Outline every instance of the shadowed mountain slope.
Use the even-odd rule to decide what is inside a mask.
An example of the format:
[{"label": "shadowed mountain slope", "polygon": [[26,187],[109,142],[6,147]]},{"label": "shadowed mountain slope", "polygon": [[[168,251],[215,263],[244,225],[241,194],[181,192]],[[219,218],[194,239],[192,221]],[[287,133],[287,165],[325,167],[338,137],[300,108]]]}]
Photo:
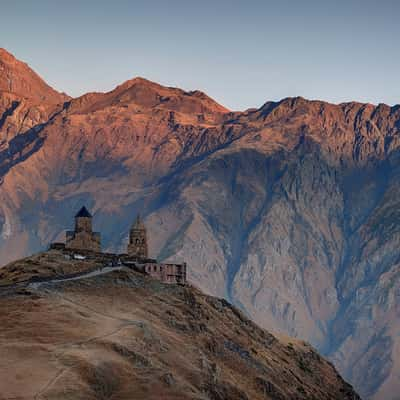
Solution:
[{"label": "shadowed mountain slope", "polygon": [[[33,118],[25,118],[13,106],[6,108],[2,115],[0,162],[0,258],[2,264],[43,249],[52,241],[62,239],[64,230],[72,224],[71,218],[84,203],[94,212],[95,229],[102,232],[104,249],[116,251],[125,249],[129,228],[138,211],[143,215],[149,230],[150,254],[164,260],[187,261],[191,267],[189,279],[207,293],[227,298],[263,327],[307,340],[332,359],[341,372],[366,399],[394,399],[400,388],[399,258],[400,222],[398,213],[400,170],[399,150],[400,106],[348,103],[336,105],[297,97],[267,103],[258,109],[231,113],[200,92],[186,92],[137,78],[121,85],[109,93],[91,93],[50,109],[46,106]],[[2,103],[10,102],[10,92],[0,92]]]}]

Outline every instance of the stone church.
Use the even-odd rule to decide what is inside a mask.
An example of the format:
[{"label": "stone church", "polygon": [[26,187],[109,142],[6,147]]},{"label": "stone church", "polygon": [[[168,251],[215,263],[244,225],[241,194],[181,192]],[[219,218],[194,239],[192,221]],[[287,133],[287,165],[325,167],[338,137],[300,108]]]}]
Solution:
[{"label": "stone church", "polygon": [[187,280],[187,268],[186,263],[179,264],[175,263],[159,263],[157,260],[149,258],[148,240],[146,228],[139,214],[137,217],[130,230],[126,254],[119,254],[101,253],[101,235],[97,232],[93,232],[92,223],[92,216],[84,205],[75,216],[75,231],[66,231],[66,243],[55,243],[51,244],[50,249],[62,251],[69,253],[77,251],[82,252],[87,257],[101,258],[106,256],[111,257],[117,261],[119,265],[123,265],[151,276],[165,283],[175,284],[178,283],[185,284]]},{"label": "stone church", "polygon": [[97,232],[93,232],[92,227],[92,216],[84,205],[80,210],[75,216],[75,231],[66,231],[66,240],[65,247],[68,249],[82,249],[94,251],[99,252],[101,251],[101,235]]}]

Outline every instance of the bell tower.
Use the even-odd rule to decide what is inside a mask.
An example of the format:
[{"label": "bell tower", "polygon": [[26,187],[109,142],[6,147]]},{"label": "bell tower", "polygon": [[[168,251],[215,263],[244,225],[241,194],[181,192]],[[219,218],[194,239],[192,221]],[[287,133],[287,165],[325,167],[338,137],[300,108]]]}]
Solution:
[{"label": "bell tower", "polygon": [[127,251],[128,255],[134,257],[145,259],[148,258],[148,253],[147,234],[146,229],[141,219],[139,213],[135,222],[130,229],[129,240]]}]

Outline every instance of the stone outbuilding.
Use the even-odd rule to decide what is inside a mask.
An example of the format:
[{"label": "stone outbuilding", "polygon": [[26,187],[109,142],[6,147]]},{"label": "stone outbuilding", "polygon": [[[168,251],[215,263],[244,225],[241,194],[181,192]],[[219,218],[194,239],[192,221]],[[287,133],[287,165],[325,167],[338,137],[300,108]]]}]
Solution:
[{"label": "stone outbuilding", "polygon": [[161,263],[146,263],[143,267],[143,271],[154,278],[159,280],[162,282],[172,284],[185,284],[187,280],[186,272],[187,268],[186,263],[181,264],[167,263]]},{"label": "stone outbuilding", "polygon": [[92,216],[84,205],[80,210],[75,216],[75,231],[66,231],[66,241],[65,248],[70,249],[85,250],[89,250],[99,252],[101,251],[101,235],[97,232],[93,232],[92,227]]}]

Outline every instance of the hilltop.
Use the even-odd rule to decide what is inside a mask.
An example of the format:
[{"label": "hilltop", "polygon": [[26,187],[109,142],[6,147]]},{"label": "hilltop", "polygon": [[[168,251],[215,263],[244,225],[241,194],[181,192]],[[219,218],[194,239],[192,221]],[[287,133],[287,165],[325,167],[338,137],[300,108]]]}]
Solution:
[{"label": "hilltop", "polygon": [[[0,317],[2,324],[0,339],[0,385],[2,398],[37,399],[185,399],[241,400],[272,399],[359,399],[351,387],[342,380],[332,365],[322,358],[306,343],[292,339],[276,337],[254,324],[239,311],[224,300],[209,296],[190,286],[166,285],[127,268],[92,277],[59,283],[47,282],[34,289],[27,287],[0,291]],[[49,262],[62,262],[64,272],[79,268],[76,260],[67,262],[61,253],[51,251],[31,258],[27,258],[5,268],[2,279],[17,268],[24,271],[19,277],[13,276],[14,281],[20,281],[28,272],[38,280],[42,276],[49,276]],[[60,269],[53,276],[61,277]]]}]

